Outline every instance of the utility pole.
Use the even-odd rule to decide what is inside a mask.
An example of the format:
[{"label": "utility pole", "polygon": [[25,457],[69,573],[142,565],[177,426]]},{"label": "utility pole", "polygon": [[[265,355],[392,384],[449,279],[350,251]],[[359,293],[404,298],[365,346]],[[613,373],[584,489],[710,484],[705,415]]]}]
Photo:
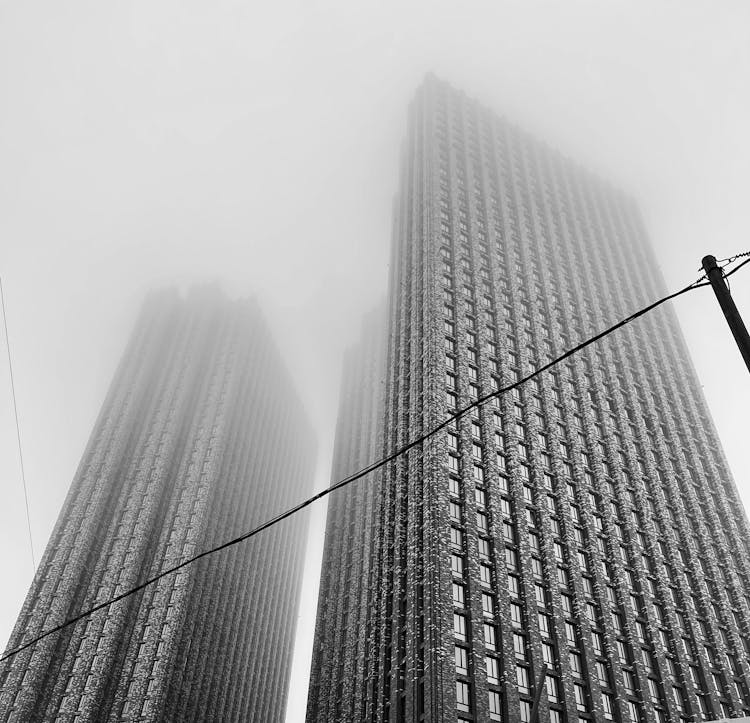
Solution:
[{"label": "utility pole", "polygon": [[707,254],[702,260],[702,264],[732,333],[747,367],[750,372],[750,335],[730,294],[729,289],[724,279],[723,271],[717,264],[715,257]]}]

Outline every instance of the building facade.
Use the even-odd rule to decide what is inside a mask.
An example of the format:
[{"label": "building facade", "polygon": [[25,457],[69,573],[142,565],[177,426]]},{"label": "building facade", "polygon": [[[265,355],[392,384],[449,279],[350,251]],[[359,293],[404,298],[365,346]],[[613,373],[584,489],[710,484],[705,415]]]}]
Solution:
[{"label": "building facade", "polygon": [[[750,710],[750,529],[671,307],[663,306],[500,397],[487,402],[382,469],[380,511],[367,536],[355,528],[351,539],[374,539],[368,573],[370,610],[365,668],[355,666],[349,649],[330,633],[331,621],[319,622],[317,642],[341,665],[322,689],[313,669],[308,721],[529,721],[537,692],[541,722],[680,723],[746,715]],[[479,397],[509,384],[666,293],[637,209],[631,199],[434,77],[426,78],[410,108],[392,245],[382,457],[431,429]],[[337,610],[334,626],[350,619],[352,610]],[[336,548],[326,543],[324,569]]]},{"label": "building facade", "polygon": [[[314,438],[279,354],[255,303],[227,301],[216,289],[200,289],[181,299],[177,293],[154,294],[146,303],[113,382],[8,645],[10,651],[40,633],[202,551],[244,533],[310,494],[314,469]],[[306,525],[304,517],[280,524],[243,543],[203,559],[41,641],[0,664],[0,721],[283,721],[295,629]]]},{"label": "building facade", "polygon": [[[364,720],[372,648],[370,638],[373,623],[371,591],[378,584],[377,571],[370,563],[376,556],[378,537],[374,534],[381,514],[381,474],[376,471],[330,494],[326,521],[325,554],[321,575],[307,714],[309,720]],[[379,457],[383,444],[382,435],[385,365],[385,310],[381,309],[369,314],[364,323],[360,341],[345,353],[332,470],[332,482],[337,482],[360,470]]]}]

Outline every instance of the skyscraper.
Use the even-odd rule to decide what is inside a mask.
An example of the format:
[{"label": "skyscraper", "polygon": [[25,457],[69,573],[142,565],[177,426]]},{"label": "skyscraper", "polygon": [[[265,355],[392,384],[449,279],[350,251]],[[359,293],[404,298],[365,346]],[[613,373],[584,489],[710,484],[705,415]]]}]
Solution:
[{"label": "skyscraper", "polygon": [[[10,640],[9,650],[88,608],[113,597],[185,559],[248,530],[308,495],[312,484],[314,437],[275,345],[254,303],[227,301],[218,291],[202,288],[182,299],[175,293],[154,294],[145,305],[118,370]],[[0,664],[0,721],[279,721],[283,720],[296,619],[306,522],[304,517],[279,524],[246,542],[199,561],[41,641]]]},{"label": "skyscraper", "polygon": [[[308,718],[315,720],[364,720],[368,682],[366,676],[372,664],[370,636],[373,617],[371,593],[378,582],[377,569],[370,564],[377,556],[377,529],[382,499],[379,470],[333,493],[329,498],[326,525],[325,558],[321,576],[312,667],[312,678],[308,698]],[[336,482],[358,471],[380,456],[383,443],[382,436],[385,360],[385,310],[381,308],[368,314],[363,325],[360,341],[345,353],[331,481]]]},{"label": "skyscraper", "polygon": [[[365,669],[353,666],[353,651],[330,628],[347,625],[359,596],[344,598],[333,623],[319,621],[316,654],[340,661],[322,688],[320,670],[313,669],[308,721],[530,721],[535,694],[540,696],[539,720],[560,723],[577,720],[672,723],[745,715],[750,711],[750,530],[672,309],[664,305],[516,389],[485,404],[382,469],[379,515],[366,533],[352,529],[353,557],[360,539],[376,540],[368,572],[368,649]],[[502,388],[666,293],[634,201],[434,77],[427,77],[410,109],[392,246],[382,457],[432,428],[480,396]],[[324,570],[339,550],[327,539]],[[322,615],[335,608],[321,602]]]}]

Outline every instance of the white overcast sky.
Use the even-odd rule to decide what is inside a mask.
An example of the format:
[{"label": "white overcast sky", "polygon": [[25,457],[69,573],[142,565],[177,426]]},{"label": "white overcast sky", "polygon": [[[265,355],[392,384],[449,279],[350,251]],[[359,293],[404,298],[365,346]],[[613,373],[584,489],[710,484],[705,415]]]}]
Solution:
[{"label": "white overcast sky", "polygon": [[[362,313],[377,303],[385,287],[393,198],[407,103],[426,72],[433,71],[638,197],[668,287],[678,289],[695,279],[703,254],[725,257],[750,248],[750,95],[750,5],[746,2],[581,2],[371,2],[312,0],[301,2],[154,0],[129,2],[0,0],[0,274],[4,282],[35,549],[40,558],[144,294],[152,287],[218,280],[232,296],[258,296],[319,433],[318,487],[327,484],[342,351],[355,338]],[[735,478],[750,508],[750,463],[746,455],[750,380],[709,288],[677,300],[675,304]],[[0,645],[6,640],[32,576],[6,359],[0,363]],[[323,520],[322,507],[314,514],[288,722],[303,720]],[[750,318],[750,266],[733,277],[732,290],[741,310]]]}]

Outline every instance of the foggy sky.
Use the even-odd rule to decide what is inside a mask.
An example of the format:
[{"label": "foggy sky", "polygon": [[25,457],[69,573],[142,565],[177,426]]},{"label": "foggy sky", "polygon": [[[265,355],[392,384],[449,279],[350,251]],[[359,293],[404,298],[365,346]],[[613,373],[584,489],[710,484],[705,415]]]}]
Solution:
[{"label": "foggy sky", "polygon": [[[637,197],[668,287],[676,290],[697,278],[702,255],[728,256],[750,248],[747,174],[750,166],[750,6],[744,2],[477,2],[363,3],[316,1],[292,3],[174,0],[118,2],[0,2],[0,269],[5,291],[36,556],[40,558],[145,292],[154,287],[218,280],[231,295],[257,296],[316,425],[320,445],[317,487],[327,485],[342,352],[356,337],[362,316],[385,292],[394,193],[408,102],[426,72],[434,72]],[[750,508],[750,465],[746,453],[750,380],[709,288],[681,297],[675,305],[739,489]],[[4,645],[32,578],[4,340],[0,368],[0,580],[0,643]],[[288,722],[303,720],[324,508],[321,504],[314,515]],[[732,292],[741,310],[750,318],[750,267],[732,277]]]}]

